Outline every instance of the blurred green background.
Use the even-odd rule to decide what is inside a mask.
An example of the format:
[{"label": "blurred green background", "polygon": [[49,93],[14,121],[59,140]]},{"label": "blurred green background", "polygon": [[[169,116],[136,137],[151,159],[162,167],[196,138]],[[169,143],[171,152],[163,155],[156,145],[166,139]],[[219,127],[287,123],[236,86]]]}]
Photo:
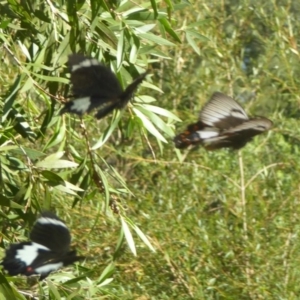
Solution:
[{"label": "blurred green background", "polygon": [[[1,172],[1,256],[10,243],[27,240],[33,223],[41,210],[54,210],[71,229],[74,247],[88,259],[78,265],[62,269],[39,284],[34,278],[10,277],[3,272],[0,276],[0,294],[6,299],[299,299],[299,247],[300,187],[299,183],[300,125],[300,107],[299,21],[300,5],[299,1],[156,1],[10,1],[0,1],[1,21],[0,28],[1,54],[0,80],[1,104],[0,152]],[[65,65],[69,53],[80,52],[95,57],[113,69],[124,88],[140,73],[149,68],[151,74],[140,87],[131,103],[121,112],[116,112],[100,121],[95,121],[93,114],[84,116],[82,120],[74,115],[59,116],[58,112],[70,93],[68,71]],[[250,116],[265,116],[274,122],[273,130],[257,137],[240,151],[223,150],[209,152],[200,147],[183,151],[174,150],[172,137],[197,120],[199,111],[215,90],[232,96],[242,105]]]}]

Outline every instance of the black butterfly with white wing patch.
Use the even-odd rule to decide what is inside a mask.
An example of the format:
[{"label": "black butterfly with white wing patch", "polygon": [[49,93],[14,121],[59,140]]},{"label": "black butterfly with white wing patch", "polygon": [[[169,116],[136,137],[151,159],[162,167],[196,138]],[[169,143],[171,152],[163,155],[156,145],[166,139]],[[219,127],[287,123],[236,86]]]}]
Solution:
[{"label": "black butterfly with white wing patch", "polygon": [[272,121],[266,118],[262,117],[249,118],[241,106],[230,97],[217,91],[211,98],[201,111],[199,121],[188,126],[185,132],[178,135],[174,138],[175,147],[181,149],[188,147],[190,145],[195,145],[202,144],[208,150],[213,150],[227,147],[228,148],[239,149],[246,145],[254,136],[270,129],[273,125]]},{"label": "black butterfly with white wing patch", "polygon": [[86,57],[80,54],[73,54],[69,56],[68,64],[71,74],[72,89],[74,100],[67,102],[60,112],[60,114],[69,113],[73,113],[81,116],[85,113],[88,113],[95,108],[99,108],[95,116],[97,119],[101,119],[115,109],[121,109],[125,107],[132,97],[139,84],[145,79],[147,72],[144,73],[138,77],[123,91],[123,90],[115,74],[108,68],[93,58]]},{"label": "black butterfly with white wing patch", "polygon": [[53,271],[55,271],[62,267],[73,263],[85,257],[76,256],[76,250],[70,251],[71,236],[69,230],[63,221],[58,218],[55,214],[48,212],[43,212],[36,222],[30,234],[30,241],[11,245],[6,251],[6,255],[1,263],[6,271],[12,276],[20,274],[28,276],[35,274],[40,275],[40,280],[44,279]]}]

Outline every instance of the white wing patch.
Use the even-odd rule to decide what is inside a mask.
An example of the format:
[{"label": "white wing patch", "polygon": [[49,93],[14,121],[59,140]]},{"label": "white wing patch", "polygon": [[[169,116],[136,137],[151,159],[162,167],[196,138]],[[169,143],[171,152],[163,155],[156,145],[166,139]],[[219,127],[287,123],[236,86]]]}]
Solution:
[{"label": "white wing patch", "polygon": [[85,113],[89,108],[91,104],[91,98],[89,97],[82,97],[84,98],[80,98],[73,100],[73,105],[70,107],[71,111],[76,111],[80,113],[81,114]]},{"label": "white wing patch", "polygon": [[39,218],[38,218],[36,222],[42,224],[51,224],[64,227],[66,228],[68,227],[64,224],[65,223],[59,220],[47,217],[41,217]]},{"label": "white wing patch", "polygon": [[260,117],[262,118],[255,118],[245,122],[244,123],[237,126],[229,129],[224,132],[227,133],[235,133],[248,130],[254,130],[258,131],[263,132],[271,128],[273,124],[273,122],[266,118]]},{"label": "white wing patch", "polygon": [[208,102],[204,107],[200,113],[200,120],[207,125],[212,126],[216,123],[219,122],[228,117],[232,117],[247,120],[249,119],[246,113],[240,105],[234,100],[230,97],[226,95],[219,92],[215,92],[212,96]]},{"label": "white wing patch", "polygon": [[270,129],[273,125],[272,121],[263,117],[255,117],[250,119],[242,108],[235,100],[228,96],[219,92],[215,92],[210,99],[200,112],[199,121],[188,126],[185,132],[178,135],[174,138],[175,147],[181,149],[188,147],[190,145],[204,144],[204,147],[208,150],[214,150],[227,147],[228,148],[239,149],[245,146],[253,137]]},{"label": "white wing patch", "polygon": [[62,262],[58,262],[58,263],[47,264],[42,266],[35,269],[35,272],[39,274],[45,274],[49,273],[53,271],[55,271],[62,267],[63,267],[63,263]]},{"label": "white wing patch", "polygon": [[200,138],[204,140],[207,139],[218,136],[219,135],[219,131],[217,130],[213,131],[213,129],[209,128],[205,130],[196,131],[196,132]]},{"label": "white wing patch", "polygon": [[74,72],[79,69],[84,67],[88,67],[100,65],[99,61],[98,61],[95,59],[87,59],[85,60],[80,63],[76,65],[73,65],[71,68],[71,72]]},{"label": "white wing patch", "polygon": [[32,244],[30,245],[26,245],[21,249],[17,250],[16,258],[21,260],[23,262],[28,266],[31,265],[38,255],[38,252],[41,248],[41,250],[45,250],[50,251],[50,249],[40,244],[39,244],[32,242]]}]

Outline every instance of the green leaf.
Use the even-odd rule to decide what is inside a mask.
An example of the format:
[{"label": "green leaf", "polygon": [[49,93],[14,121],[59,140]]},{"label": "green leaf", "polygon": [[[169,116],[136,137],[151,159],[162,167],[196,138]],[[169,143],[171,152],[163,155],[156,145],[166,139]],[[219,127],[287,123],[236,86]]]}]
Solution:
[{"label": "green leaf", "polygon": [[133,228],[138,235],[149,248],[151,251],[156,252],[155,250],[148,239],[145,235],[139,228],[137,225],[133,224],[132,228]]},{"label": "green leaf", "polygon": [[0,274],[0,297],[2,297],[1,300],[6,300],[10,299],[15,300],[26,300],[26,299],[23,295],[19,293],[13,288],[12,288],[8,282],[5,277],[1,272]]},{"label": "green leaf", "polygon": [[122,229],[124,233],[125,238],[130,249],[134,256],[136,256],[137,255],[136,250],[135,244],[131,233],[129,228],[125,220],[121,215],[120,217],[121,222],[122,226]]},{"label": "green leaf", "polygon": [[16,209],[23,209],[23,206],[18,204],[17,203],[13,201],[1,194],[0,195],[0,205],[3,206],[4,206]]},{"label": "green leaf", "polygon": [[65,78],[54,76],[40,75],[42,74],[32,72],[31,74],[38,78],[48,82],[56,82],[65,84],[69,84],[69,80]]},{"label": "green leaf", "polygon": [[92,145],[92,150],[95,150],[101,147],[109,138],[114,130],[117,126],[121,118],[121,114],[119,110],[116,112],[115,113],[115,117],[114,115],[113,121],[106,129],[100,138],[96,143],[93,147]]},{"label": "green leaf", "polygon": [[159,18],[158,20],[163,26],[167,33],[169,33],[176,42],[181,43],[181,41],[179,37],[176,33],[172,28],[170,24],[166,18]]},{"label": "green leaf", "polygon": [[134,34],[132,37],[132,41],[134,41],[130,44],[132,45],[131,47],[129,59],[130,63],[134,64],[136,62],[137,56],[138,51],[140,47],[140,41]]},{"label": "green leaf", "polygon": [[159,140],[164,142],[167,143],[167,142],[165,139],[155,127],[152,122],[150,122],[148,118],[138,109],[134,107],[133,106],[133,110],[137,116],[138,117],[141,119],[142,123],[147,130],[154,136]]},{"label": "green leaf", "polygon": [[155,124],[155,128],[159,128],[159,130],[164,132],[168,135],[170,136],[174,136],[174,133],[171,127],[167,124],[158,116],[151,111],[146,109],[142,106],[140,106],[139,109],[144,115],[148,117],[152,124]]},{"label": "green leaf", "polygon": [[51,138],[45,146],[43,150],[44,151],[56,145],[61,143],[64,140],[65,136],[66,129],[65,126],[65,122],[60,120],[63,120],[63,118],[59,118],[61,119],[57,122],[57,125],[54,133],[51,137]]},{"label": "green leaf", "polygon": [[[147,104],[143,104],[142,107],[147,110],[151,111],[157,114],[170,118],[171,120],[175,120],[179,122],[181,122],[181,120],[174,114],[168,110],[165,109],[160,107]],[[137,105],[139,105],[138,103]]]},{"label": "green leaf", "polygon": [[47,280],[47,284],[49,289],[49,294],[51,295],[49,295],[52,299],[59,300],[61,299],[59,292],[57,288],[52,282],[51,280]]},{"label": "green leaf", "polygon": [[[19,147],[12,149],[10,152],[14,154],[24,155],[28,156],[31,160],[35,160],[41,157],[46,155],[46,154],[40,151],[26,147]],[[2,151],[2,147],[0,147],[0,152]],[[17,146],[10,146],[12,147],[16,147]],[[9,145],[8,147],[10,147]],[[3,148],[5,148],[4,146]]]},{"label": "green leaf", "polygon": [[190,45],[199,56],[200,54],[200,50],[198,46],[193,38],[193,36],[187,29],[186,34],[186,38],[188,42]]},{"label": "green leaf", "polygon": [[13,107],[10,111],[9,115],[9,119],[13,119],[15,123],[14,125],[14,129],[25,138],[28,138],[33,141],[38,136],[33,131],[30,126],[26,119],[26,117],[14,108]]},{"label": "green leaf", "polygon": [[154,18],[157,18],[158,14],[157,6],[156,1],[157,0],[149,0],[151,1],[151,5],[154,12]]},{"label": "green leaf", "polygon": [[[140,26],[136,28],[136,31],[140,33],[145,33],[146,35],[146,33],[151,31],[156,25],[154,24],[148,24],[146,25]],[[150,35],[153,33],[149,33]]]},{"label": "green leaf", "polygon": [[103,283],[108,279],[112,279],[110,278],[115,271],[115,265],[114,263],[110,263],[110,264],[106,266],[106,267],[102,272],[98,280],[97,279],[98,283]]},{"label": "green leaf", "polygon": [[117,68],[119,69],[122,64],[123,59],[124,45],[125,41],[124,40],[124,31],[126,29],[123,29],[122,31],[121,29],[120,35],[118,40],[117,55]]},{"label": "green leaf", "polygon": [[138,36],[146,40],[153,42],[158,45],[167,46],[174,46],[175,44],[163,38],[158,36],[151,33],[137,33]]},{"label": "green leaf", "polygon": [[6,119],[9,113],[18,94],[18,92],[20,88],[20,83],[22,76],[20,75],[18,75],[15,80],[13,84],[10,88],[7,94],[7,95],[4,96],[4,103],[3,112],[1,118],[1,123],[3,123]]},{"label": "green leaf", "polygon": [[205,36],[201,34],[196,30],[192,28],[188,27],[186,30],[186,32],[188,32],[191,37],[193,37],[199,41],[204,42],[208,42],[211,40]]},{"label": "green leaf", "polygon": [[64,152],[58,152],[51,155],[50,155],[43,160],[36,163],[36,167],[48,169],[54,169],[59,168],[57,169],[64,168],[73,168],[78,166],[78,163],[77,163],[70,161],[58,159],[63,156]]},{"label": "green leaf", "polygon": [[41,175],[46,179],[50,181],[48,182],[52,185],[50,186],[63,185],[64,185],[64,180],[59,176],[57,174],[47,170],[45,170],[41,172]]}]

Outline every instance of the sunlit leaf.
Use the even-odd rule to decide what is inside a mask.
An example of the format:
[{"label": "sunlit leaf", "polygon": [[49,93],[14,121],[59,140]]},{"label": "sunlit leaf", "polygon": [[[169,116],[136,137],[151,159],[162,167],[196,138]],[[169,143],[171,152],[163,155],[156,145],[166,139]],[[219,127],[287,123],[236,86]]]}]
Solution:
[{"label": "sunlit leaf", "polygon": [[156,129],[152,122],[138,109],[137,108],[133,108],[133,109],[135,113],[141,120],[145,128],[153,135],[158,139],[166,143],[167,143],[166,139],[162,136],[160,132]]},{"label": "sunlit leaf", "polygon": [[131,251],[135,256],[137,255],[136,250],[135,244],[131,233],[129,228],[126,222],[122,216],[120,218],[125,238],[129,247]]},{"label": "sunlit leaf", "polygon": [[155,252],[155,250],[151,244],[149,240],[141,230],[135,225],[133,225],[133,228],[138,235],[149,248],[151,251]]}]

